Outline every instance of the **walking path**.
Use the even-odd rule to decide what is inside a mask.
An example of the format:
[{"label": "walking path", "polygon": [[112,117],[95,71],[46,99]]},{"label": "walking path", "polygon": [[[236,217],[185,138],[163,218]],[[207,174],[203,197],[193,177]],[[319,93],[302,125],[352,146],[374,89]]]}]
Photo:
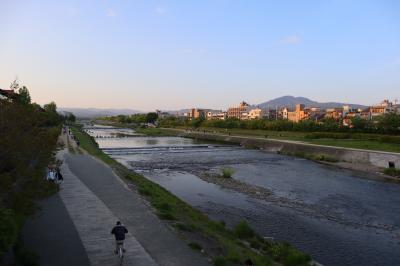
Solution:
[{"label": "walking path", "polygon": [[[127,228],[129,232],[124,243],[126,251],[124,258],[123,265],[143,265],[147,266],[158,265],[163,266],[182,265],[210,265],[209,260],[202,254],[193,250],[157,217],[149,205],[135,190],[128,188],[134,184],[128,184],[117,177],[109,166],[87,154],[74,154],[68,153],[68,146],[56,156],[63,161],[61,168],[64,180],[60,187],[60,192],[41,203],[42,211],[39,216],[28,221],[24,227],[23,236],[26,246],[40,256],[40,265],[72,265],[76,266],[91,265],[118,265],[119,259],[114,253],[115,241],[110,232],[116,221],[120,220]],[[69,140],[75,151],[80,150],[74,142]],[[60,139],[66,143],[68,136],[62,135]]]},{"label": "walking path", "polygon": [[[90,190],[84,193],[90,193],[100,200],[113,216],[119,218],[134,238],[141,244],[144,249],[158,265],[209,265],[207,258],[198,252],[193,250],[161,221],[153,212],[150,206],[140,196],[135,190],[131,190],[126,184],[115,175],[110,167],[88,155],[80,155],[64,154],[64,167],[69,167],[63,171],[68,172],[68,168],[72,175],[78,177],[81,182],[77,190],[80,191],[84,186]],[[109,234],[112,226],[116,220],[110,219],[111,224],[107,221],[108,227],[104,234]],[[91,224],[88,217],[82,222]],[[99,210],[95,212],[100,214],[104,210]],[[73,220],[75,215],[70,214]],[[67,176],[64,182],[66,183]]]},{"label": "walking path", "polygon": [[[95,195],[71,172],[65,163],[61,168],[64,177],[64,181],[61,187],[60,196],[78,232],[89,258],[91,265],[118,265],[118,260],[113,252],[115,248],[115,241],[113,237],[110,233],[112,227],[119,218],[115,216],[99,198]],[[157,265],[132,234],[128,233],[124,243],[126,251],[124,258],[124,264],[129,265]]]}]

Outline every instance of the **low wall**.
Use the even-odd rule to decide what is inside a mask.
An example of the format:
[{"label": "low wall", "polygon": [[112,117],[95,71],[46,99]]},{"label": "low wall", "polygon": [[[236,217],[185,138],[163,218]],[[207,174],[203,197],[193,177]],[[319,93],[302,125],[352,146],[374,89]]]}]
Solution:
[{"label": "low wall", "polygon": [[336,160],[360,164],[367,164],[379,167],[385,168],[389,167],[389,162],[393,162],[396,168],[400,169],[400,153],[395,153],[375,151],[344,148],[318,145],[288,141],[268,139],[265,139],[257,137],[231,136],[198,132],[183,132],[179,135],[187,137],[198,139],[218,141],[233,143],[248,147],[258,148],[270,152],[292,154],[301,153],[309,155],[322,155],[327,156]]}]

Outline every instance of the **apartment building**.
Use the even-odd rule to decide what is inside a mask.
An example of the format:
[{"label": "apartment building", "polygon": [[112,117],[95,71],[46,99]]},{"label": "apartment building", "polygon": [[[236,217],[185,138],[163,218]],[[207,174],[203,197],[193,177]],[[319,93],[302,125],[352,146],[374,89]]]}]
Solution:
[{"label": "apartment building", "polygon": [[202,118],[206,118],[206,117],[208,110],[202,109],[192,108],[188,113],[187,117],[191,119]]},{"label": "apartment building", "polygon": [[247,102],[242,101],[238,107],[232,107],[228,108],[227,112],[227,116],[228,118],[247,119],[249,110],[250,108],[249,104],[245,103]]},{"label": "apartment building", "polygon": [[309,114],[310,113],[305,110],[305,105],[303,104],[297,104],[295,110],[292,112],[287,112],[288,121],[289,120],[293,122],[297,122],[296,123],[300,121],[308,118]]},{"label": "apartment building", "polygon": [[390,101],[386,99],[379,104],[380,105],[371,106],[370,109],[371,117],[373,117],[381,115],[388,113],[392,113],[396,111],[396,109],[392,102],[390,102]]}]

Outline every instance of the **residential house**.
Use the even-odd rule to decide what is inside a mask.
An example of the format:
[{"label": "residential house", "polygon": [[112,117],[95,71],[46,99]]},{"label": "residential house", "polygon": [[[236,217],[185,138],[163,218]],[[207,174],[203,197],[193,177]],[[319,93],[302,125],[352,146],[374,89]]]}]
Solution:
[{"label": "residential house", "polygon": [[248,119],[252,120],[255,119],[260,119],[264,117],[265,115],[265,111],[259,108],[254,108],[256,109],[251,109],[248,113]]},{"label": "residential house", "polygon": [[14,90],[8,90],[0,89],[0,99],[11,99],[15,94]]},{"label": "residential house", "polygon": [[289,116],[288,113],[290,112],[289,108],[285,107],[281,109],[282,117],[282,119],[286,119],[286,120],[290,119],[287,117]]},{"label": "residential house", "polygon": [[211,110],[209,111],[208,111],[206,116],[207,120],[215,119],[220,120],[225,120],[227,115],[227,113],[222,111],[223,110]]},{"label": "residential house", "polygon": [[343,126],[344,126],[352,128],[353,127],[352,124],[352,119],[355,117],[361,117],[361,112],[355,111],[354,112],[350,112],[346,113],[343,117],[343,122],[342,120]]},{"label": "residential house", "polygon": [[328,108],[330,109],[326,109],[325,114],[325,118],[330,118],[335,120],[338,121],[343,118],[343,108]]}]

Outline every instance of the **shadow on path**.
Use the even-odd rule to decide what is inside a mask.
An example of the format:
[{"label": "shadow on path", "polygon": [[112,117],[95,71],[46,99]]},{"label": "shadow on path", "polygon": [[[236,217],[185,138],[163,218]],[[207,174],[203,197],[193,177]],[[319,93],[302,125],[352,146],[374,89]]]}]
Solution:
[{"label": "shadow on path", "polygon": [[56,194],[39,203],[41,209],[37,214],[26,222],[22,231],[22,236],[25,246],[40,256],[40,265],[47,266],[52,266],[56,265],[61,266],[77,266],[90,265],[88,258],[77,231],[59,195],[60,194]]}]

